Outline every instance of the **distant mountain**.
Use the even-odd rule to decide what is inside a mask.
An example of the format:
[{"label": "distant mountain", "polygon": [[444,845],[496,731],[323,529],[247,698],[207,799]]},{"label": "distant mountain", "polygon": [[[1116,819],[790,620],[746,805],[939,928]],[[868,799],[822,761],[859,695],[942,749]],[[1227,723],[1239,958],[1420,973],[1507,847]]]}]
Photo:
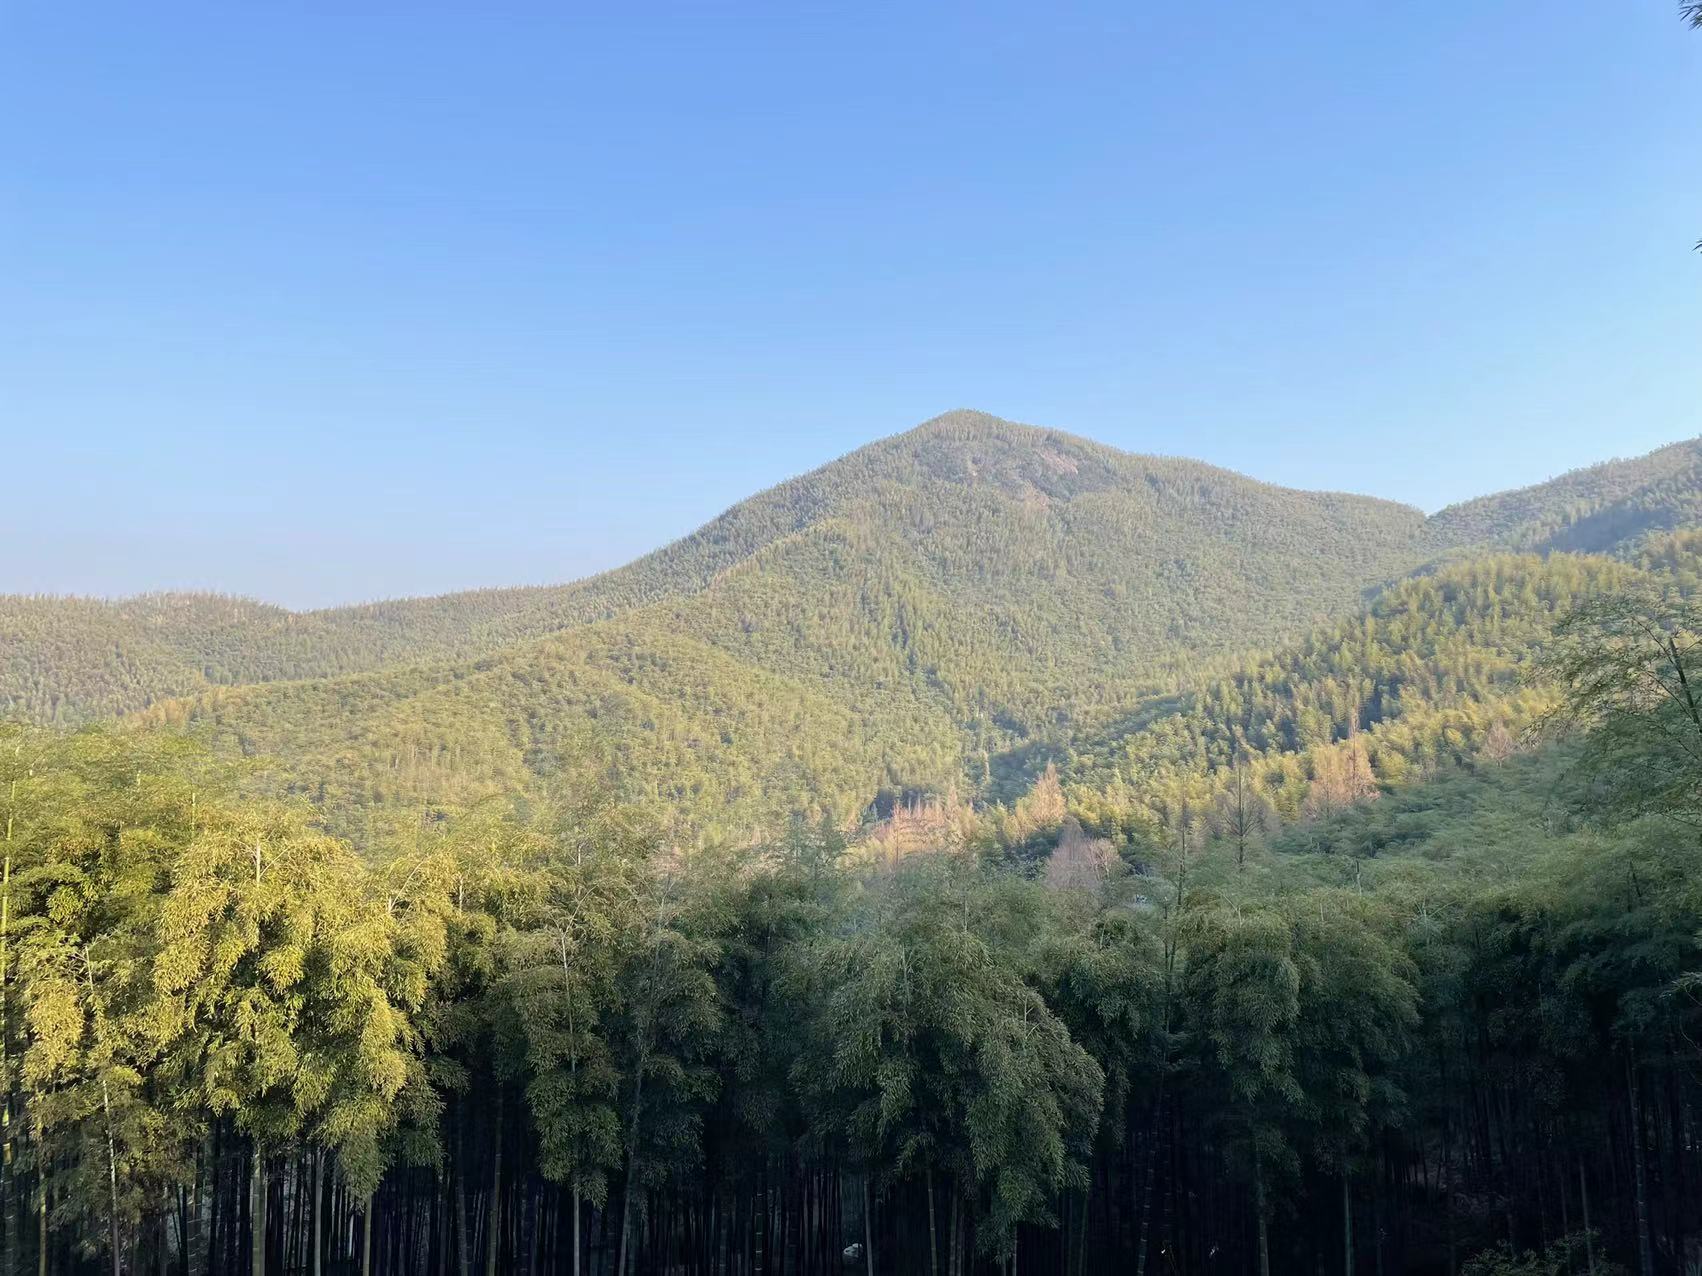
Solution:
[{"label": "distant mountain", "polygon": [[1624,554],[1652,535],[1702,525],[1702,438],[1669,445],[1634,460],[1615,460],[1571,472],[1542,484],[1484,497],[1448,507],[1427,521],[1427,540],[1438,551],[1489,546],[1527,552],[1559,551]]},{"label": "distant mountain", "polygon": [[[769,547],[831,524],[874,530],[910,545],[924,574],[958,595],[980,597],[978,582],[1015,582],[1027,576],[1074,595],[1104,578],[1124,590],[1116,634],[1175,646],[1179,629],[1218,610],[1216,567],[1228,566],[1223,583],[1314,544],[1342,564],[1302,565],[1298,591],[1270,591],[1275,624],[1333,606],[1401,555],[1422,520],[1416,511],[1371,499],[1287,492],[1192,462],[1134,457],[1063,434],[1017,426],[977,413],[957,412],[877,443],[738,504],[693,534],[619,569],[563,586],[487,590],[301,613],[243,600],[203,595],[153,595],[113,602],[45,597],[0,597],[0,709],[40,720],[72,722],[119,713],[209,687],[342,675],[406,663],[471,656],[698,593]],[[1142,598],[1146,586],[1160,586],[1160,596]]]},{"label": "distant mountain", "polygon": [[1699,447],[1691,443],[1424,517],[1412,508],[1364,497],[1285,490],[1192,461],[1134,456],[1068,435],[959,411],[879,442],[737,505],[694,534],[620,569],[568,586],[476,592],[299,614],[237,600],[169,595],[107,603],[59,599],[0,600],[0,705],[36,719],[71,722],[154,706],[147,719],[194,724],[235,750],[283,759],[285,785],[319,800],[346,822],[388,809],[475,800],[564,766],[609,765],[629,787],[670,802],[698,827],[730,834],[793,808],[848,814],[885,790],[988,787],[998,760],[1036,739],[1090,738],[1239,653],[1270,650],[1360,609],[1374,590],[1442,556],[1498,547],[1630,553],[1651,531],[1697,524]]}]

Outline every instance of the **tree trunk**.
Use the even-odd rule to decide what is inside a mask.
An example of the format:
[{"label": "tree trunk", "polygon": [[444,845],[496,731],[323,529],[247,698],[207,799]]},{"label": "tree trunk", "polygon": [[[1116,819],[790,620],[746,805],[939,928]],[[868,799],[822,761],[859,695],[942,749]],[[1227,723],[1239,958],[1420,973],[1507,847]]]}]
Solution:
[{"label": "tree trunk", "polygon": [[1355,1266],[1351,1182],[1349,1174],[1344,1167],[1342,1175],[1341,1191],[1343,1230],[1343,1238],[1344,1276],[1354,1276]]},{"label": "tree trunk", "polygon": [[[109,1245],[111,1252],[111,1266],[112,1276],[122,1276],[122,1248],[120,1234],[119,1198],[116,1169],[116,1155],[111,1123],[110,1098],[105,1099],[107,1118],[108,1175],[110,1213],[109,1220]],[[103,1096],[109,1088],[103,1079]]]},{"label": "tree trunk", "polygon": [[324,1234],[323,1201],[324,1151],[316,1150],[313,1155],[313,1179],[311,1208],[308,1212],[310,1225],[312,1229],[311,1254],[311,1266],[312,1276],[323,1276],[323,1252]]},{"label": "tree trunk", "polygon": [[872,1195],[870,1189],[868,1173],[865,1173],[863,1179],[863,1217],[865,1276],[874,1276],[875,1271],[872,1220]]},{"label": "tree trunk", "polygon": [[362,1210],[362,1245],[360,1265],[361,1276],[371,1276],[372,1227],[374,1198],[369,1194],[364,1200]]},{"label": "tree trunk", "polygon": [[962,1188],[955,1174],[953,1180],[952,1209],[949,1227],[950,1242],[950,1251],[948,1257],[948,1276],[962,1276],[963,1269],[962,1256],[963,1240],[962,1211]]},{"label": "tree trunk", "polygon": [[486,1222],[486,1253],[485,1276],[497,1276],[500,1232],[502,1180],[502,1166],[504,1135],[504,1091],[500,1083],[496,1088],[494,1130],[494,1148],[489,1207]]},{"label": "tree trunk", "polygon": [[1376,1276],[1385,1276],[1385,1266],[1384,1189],[1387,1185],[1387,1180],[1374,1184],[1373,1198],[1374,1210],[1374,1248]]},{"label": "tree trunk", "polygon": [[[626,1276],[629,1251],[630,1223],[636,1164],[636,1151],[638,1138],[646,1053],[641,1051],[638,1058],[635,1081],[633,1108],[629,1125],[625,1160],[626,1164],[626,1180],[624,1186],[617,1263],[614,1276]],[[780,1259],[784,1265],[784,1247]]]},{"label": "tree trunk", "polygon": [[938,1276],[938,1258],[935,1198],[932,1168],[930,1164],[926,1171],[925,1182],[927,1195],[930,1255],[930,1276]]},{"label": "tree trunk", "polygon": [[[0,1153],[0,1172],[3,1176],[3,1191],[5,1200],[3,1276],[17,1276],[20,1262],[20,1246],[17,1174],[13,1157],[13,1142],[11,1136],[11,1105],[8,1085],[6,1094],[0,1097],[0,1103],[4,1103],[4,1146]],[[0,1060],[0,1085],[6,1074],[6,1065]],[[0,1037],[4,1036],[4,1027],[0,1024]]]},{"label": "tree trunk", "polygon": [[572,1267],[572,1276],[581,1276],[581,1258],[582,1252],[581,1227],[582,1205],[578,1175],[576,1173],[572,1181],[571,1199],[573,1212],[572,1231],[573,1254]]},{"label": "tree trunk", "polygon": [[1154,1181],[1156,1154],[1161,1131],[1164,1127],[1164,1093],[1168,1067],[1160,1071],[1152,1128],[1149,1134],[1139,1209],[1140,1222],[1135,1270],[1136,1276],[1145,1276],[1149,1246],[1151,1203]]},{"label": "tree trunk", "polygon": [[1078,1228],[1076,1254],[1074,1266],[1075,1276],[1085,1276],[1085,1254],[1090,1230],[1092,1193],[1092,1176],[1090,1172],[1088,1183],[1082,1193],[1080,1222]]},{"label": "tree trunk", "polygon": [[1254,1171],[1255,1203],[1257,1230],[1258,1264],[1259,1276],[1270,1276],[1267,1217],[1264,1184],[1261,1159],[1255,1149],[1254,1160]]},{"label": "tree trunk", "polygon": [[[1451,1122],[1445,1119],[1443,1125],[1443,1138],[1442,1161],[1439,1172],[1443,1178],[1446,1193],[1445,1206],[1448,1253],[1448,1276],[1457,1276],[1457,1246],[1454,1191],[1456,1170],[1453,1161],[1451,1132],[1452,1128]],[[1448,1081],[1445,1068],[1442,1073],[1444,1084]]]},{"label": "tree trunk", "polygon": [[267,1201],[266,1182],[261,1149],[257,1146],[251,1151],[250,1166],[251,1267],[252,1276],[265,1276],[266,1264]]},{"label": "tree trunk", "polygon": [[1632,1146],[1637,1237],[1641,1276],[1654,1276],[1647,1190],[1645,1153],[1639,1095],[1636,1080],[1636,1052],[1633,1044],[1627,1053],[1627,1075],[1630,1124],[1629,1129]]},{"label": "tree trunk", "polygon": [[455,1168],[454,1200],[458,1276],[471,1276],[471,1240],[468,1229],[468,1218],[466,1185],[467,1165],[465,1128],[466,1121],[464,1099],[457,1102],[457,1155]]},{"label": "tree trunk", "polygon": [[184,1270],[188,1276],[201,1276],[200,1253],[203,1242],[202,1214],[206,1172],[206,1151],[204,1142],[203,1149],[197,1154],[195,1179],[190,1187],[183,1215],[182,1241]]},{"label": "tree trunk", "polygon": [[1582,1220],[1586,1246],[1587,1276],[1595,1276],[1594,1240],[1591,1228],[1588,1188],[1584,1161],[1580,1154],[1578,1165],[1581,1198]]},{"label": "tree trunk", "polygon": [[537,1276],[539,1252],[539,1196],[537,1191],[529,1188],[526,1195],[524,1227],[527,1257],[526,1262],[526,1276]]}]

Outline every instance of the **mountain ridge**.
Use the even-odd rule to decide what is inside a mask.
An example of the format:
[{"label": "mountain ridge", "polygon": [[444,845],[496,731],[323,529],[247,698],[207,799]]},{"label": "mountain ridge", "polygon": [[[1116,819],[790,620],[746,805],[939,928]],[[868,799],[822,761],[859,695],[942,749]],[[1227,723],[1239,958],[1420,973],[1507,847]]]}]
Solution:
[{"label": "mountain ridge", "polygon": [[[1633,536],[1675,530],[1702,517],[1702,441],[1701,437],[1672,442],[1636,458],[1615,458],[1574,469],[1538,483],[1457,502],[1429,516],[1426,522],[1457,548],[1485,542],[1516,551],[1580,548],[1586,537],[1579,532],[1580,526],[1593,526],[1597,536],[1616,536],[1621,543]],[[1619,527],[1603,528],[1603,512],[1620,514],[1624,520]],[[1556,503],[1571,517],[1557,519]]]},{"label": "mountain ridge", "polygon": [[1381,589],[1439,561],[1499,548],[1583,547],[1623,557],[1654,528],[1702,523],[1702,451],[1693,443],[1454,507],[1435,516],[1379,498],[1278,487],[1197,461],[1137,455],[1058,431],[957,411],[865,446],[736,504],[689,535],[610,572],[565,585],[479,591],[302,613],[232,599],[155,595],[121,604],[0,600],[0,709],[64,724],[124,714],[203,731],[232,752],[282,759],[281,785],[349,818],[391,807],[477,800],[590,758],[725,835],[761,822],[805,792],[816,810],[843,818],[879,791],[987,789],[995,763],[1041,740],[1087,739],[1228,661],[1279,648],[1358,611]]},{"label": "mountain ridge", "polygon": [[1292,486],[1248,475],[1229,467],[1179,454],[1131,451],[1053,427],[1015,423],[976,409],[958,408],[937,415],[905,431],[881,437],[750,495],[691,531],[629,561],[584,576],[556,582],[487,585],[415,595],[396,595],[320,607],[294,608],[253,595],[210,589],[153,589],[118,595],[58,593],[47,591],[0,593],[0,603],[85,604],[121,609],[160,603],[207,603],[249,608],[299,620],[355,614],[495,596],[509,598],[580,590],[703,536],[740,508],[782,492],[866,453],[934,432],[969,419],[1065,441],[1138,461],[1180,465],[1295,495],[1372,503],[1409,512],[1428,524],[1466,522],[1466,512],[1539,493],[1668,457],[1684,457],[1691,471],[1702,468],[1702,436],[1675,441],[1638,456],[1608,458],[1526,485],[1453,502],[1427,515],[1421,507],[1390,498],[1342,489]]},{"label": "mountain ridge", "polygon": [[737,512],[802,486],[859,458],[935,437],[985,437],[988,430],[1001,430],[1032,438],[1050,439],[1132,461],[1186,468],[1292,495],[1369,503],[1405,511],[1422,520],[1424,512],[1416,506],[1382,497],[1343,490],[1296,487],[1262,479],[1217,464],[1177,454],[1130,451],[1060,429],[1013,422],[976,409],[960,408],[946,411],[904,431],[874,439],[802,473],[777,482],[742,499],[693,530],[627,562],[582,577],[557,582],[483,586],[418,595],[401,595],[319,607],[293,608],[256,596],[215,590],[159,589],[114,596],[88,594],[0,593],[0,601],[20,600],[97,604],[120,607],[163,601],[207,601],[254,608],[300,619],[374,611],[492,595],[515,596],[581,589],[693,541],[703,539]]},{"label": "mountain ridge", "polygon": [[[1349,494],[1313,494],[1266,484],[1205,463],[1129,453],[1059,431],[1010,423],[983,413],[960,410],[934,417],[909,431],[882,438],[740,501],[696,530],[620,567],[561,585],[501,587],[298,612],[260,601],[198,593],[160,592],[111,601],[47,596],[0,596],[0,648],[20,649],[63,622],[60,613],[95,632],[88,650],[67,649],[60,634],[58,668],[77,671],[100,689],[80,700],[45,684],[26,691],[24,671],[0,669],[0,708],[41,720],[77,721],[134,710],[155,701],[217,686],[335,676],[425,659],[471,657],[704,589],[724,570],[773,542],[857,503],[864,488],[904,480],[972,490],[988,486],[1045,500],[1088,496],[1113,484],[1117,467],[1138,469],[1157,487],[1207,481],[1226,491],[1257,491],[1316,504],[1345,518],[1351,510],[1376,511],[1405,521],[1423,518],[1410,507]],[[990,467],[975,455],[975,447],[995,449]]]}]

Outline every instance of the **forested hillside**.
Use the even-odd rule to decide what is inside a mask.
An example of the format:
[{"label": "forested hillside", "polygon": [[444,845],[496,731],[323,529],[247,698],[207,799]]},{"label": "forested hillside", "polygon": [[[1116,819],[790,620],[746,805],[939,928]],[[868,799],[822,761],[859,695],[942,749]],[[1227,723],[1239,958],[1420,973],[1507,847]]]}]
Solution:
[{"label": "forested hillside", "polygon": [[[1667,575],[1694,570],[1689,544],[1651,529],[1685,525],[1695,489],[1697,447],[1686,444],[1423,518],[1411,509],[1361,498],[1280,490],[1193,462],[1131,456],[1069,436],[958,412],[869,447],[737,506],[692,536],[618,571],[564,588],[484,592],[299,615],[239,601],[163,596],[116,603],[15,599],[3,607],[6,694],[15,713],[58,723],[146,708],[141,721],[194,727],[232,754],[265,758],[269,785],[316,801],[338,829],[370,845],[400,820],[523,789],[565,767],[616,775],[625,794],[669,808],[684,838],[751,838],[797,814],[852,822],[871,805],[931,796],[1010,800],[1054,758],[1071,784],[1097,787],[1099,822],[1211,800],[1199,768],[1221,768],[1236,724],[1239,756],[1290,819],[1305,800],[1318,766],[1348,769],[1343,792],[1468,752],[1492,726],[1513,731],[1524,708],[1496,708],[1523,650],[1566,598],[1613,577],[1612,563],[1479,562],[1465,546],[1599,549]],[[1450,576],[1396,583],[1435,558],[1465,557],[1465,577]],[[1317,746],[1363,730],[1340,764]],[[1162,772],[1134,801],[1117,778]],[[1176,732],[1211,734],[1185,747]]]},{"label": "forested hillside", "polygon": [[1702,520],[1702,440],[1688,440],[1632,460],[1615,460],[1567,474],[1540,485],[1485,497],[1449,507],[1427,521],[1427,536],[1438,551],[1462,548],[1499,547],[1527,551],[1625,552],[1650,535],[1695,526]]},{"label": "forested hillside", "polygon": [[[1281,490],[1193,462],[1134,456],[1066,435],[958,411],[866,448],[739,504],[694,534],[620,569],[566,586],[493,590],[300,613],[243,600],[201,595],[154,595],[119,601],[13,597],[0,600],[0,709],[42,722],[77,723],[221,686],[331,677],[407,664],[475,658],[514,644],[715,590],[725,574],[800,536],[849,539],[852,556],[876,544],[890,556],[882,569],[999,629],[997,659],[1059,665],[1036,673],[1058,685],[1083,669],[1160,670],[1186,656],[1267,646],[1351,605],[1361,591],[1461,546],[1617,552],[1647,532],[1695,524],[1698,445],[1681,443],[1636,461],[1615,462],[1540,486],[1455,507],[1426,521],[1414,510],[1364,498]],[[834,563],[792,564],[784,552],[766,558],[771,594],[818,606],[812,588],[834,578]]]},{"label": "forested hillside", "polygon": [[0,739],[0,1022],[2,1271],[118,1271],[773,1276],[1214,1271],[1676,1272],[1702,1240],[1697,1198],[1699,865],[1702,529],[1691,518],[1689,445],[1437,515],[1352,497],[1285,492],[1193,463],[1130,457],[1079,440],[960,413],[872,447],[739,506],[694,536],[619,572],[558,590],[503,591],[307,615],[222,599],[14,600],[5,611],[11,707],[59,723],[131,709],[114,725],[9,727]]},{"label": "forested hillside", "polygon": [[[529,808],[448,812],[364,857],[291,811],[243,796],[226,763],[168,732],[9,730],[0,740],[6,871],[0,875],[0,1075],[7,1091],[0,1230],[8,1270],[399,1274],[426,1271],[784,1276],[1235,1271],[1549,1276],[1564,1271],[1680,1273],[1702,1239],[1695,1130],[1702,1117],[1702,895],[1700,742],[1682,690],[1702,675],[1702,614],[1606,560],[1512,557],[1404,585],[1351,641],[1345,626],[1206,693],[1273,752],[1332,735],[1343,706],[1299,689],[1302,675],[1507,647],[1577,599],[1540,662],[1548,736],[1273,831],[1252,845],[1189,819],[1131,821],[1116,844],[1084,838],[1048,779],[1009,811],[961,812],[895,857],[801,825],[769,842],[682,854],[665,821],[567,772]],[[1507,683],[1495,659],[1444,660],[1434,699]]]},{"label": "forested hillside", "polygon": [[[823,533],[889,539],[911,584],[971,600],[990,614],[1028,620],[1031,645],[1076,619],[1093,627],[1081,640],[1102,653],[1116,639],[1144,661],[1181,651],[1180,626],[1249,626],[1265,637],[1339,607],[1365,585],[1406,564],[1420,520],[1416,512],[1369,499],[1288,492],[1191,462],[1130,456],[1079,438],[957,412],[866,448],[739,504],[692,535],[617,571],[560,587],[485,591],[299,614],[231,599],[168,595],[115,603],[13,598],[0,608],[8,658],[0,691],[7,705],[39,720],[70,722],[132,709],[200,687],[330,676],[402,663],[473,655],[711,589],[727,572],[794,537]],[[787,573],[783,554],[772,586],[778,594],[811,584]],[[1290,589],[1274,590],[1271,575],[1285,562],[1296,571]]]},{"label": "forested hillside", "polygon": [[1112,829],[1134,817],[1163,824],[1223,818],[1223,804],[1235,791],[1258,802],[1261,821],[1274,827],[1329,814],[1394,785],[1484,756],[1509,757],[1552,703],[1550,692],[1530,678],[1532,660],[1552,643],[1555,623],[1596,598],[1634,591],[1655,595],[1681,591],[1701,563],[1686,542],[1651,572],[1600,555],[1485,555],[1411,577],[1381,592],[1362,614],[1321,629],[1304,641],[1178,695],[1159,698],[1109,730],[1079,738],[1060,753],[1065,777],[1091,824]]},{"label": "forested hillside", "polygon": [[[1418,575],[1383,590],[1365,610],[1264,655],[1204,662],[1187,691],[1154,696],[1147,680],[1104,671],[1037,683],[1018,680],[994,630],[944,624],[944,603],[896,596],[869,574],[821,593],[828,605],[814,617],[792,614],[777,595],[770,614],[735,581],[693,603],[517,648],[472,666],[238,690],[157,708],[144,721],[191,728],[228,753],[270,759],[269,788],[308,796],[339,830],[371,845],[402,820],[520,791],[566,768],[603,775],[627,797],[666,811],[683,840],[750,839],[781,828],[794,816],[854,826],[875,801],[1013,801],[1054,763],[1078,819],[1105,835],[1150,823],[1221,819],[1226,790],[1236,788],[1270,827],[1333,810],[1390,785],[1489,751],[1510,752],[1548,702],[1521,674],[1560,616],[1587,599],[1624,588],[1681,589],[1702,564],[1689,540],[1650,546],[1649,570],[1598,555],[1483,556]],[[767,589],[774,577],[758,568],[748,578]]]}]

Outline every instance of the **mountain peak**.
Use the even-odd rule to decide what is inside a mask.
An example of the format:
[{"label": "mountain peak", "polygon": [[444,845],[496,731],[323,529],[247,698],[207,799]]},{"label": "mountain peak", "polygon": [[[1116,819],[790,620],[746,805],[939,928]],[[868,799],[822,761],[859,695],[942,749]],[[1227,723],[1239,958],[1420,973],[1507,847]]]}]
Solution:
[{"label": "mountain peak", "polygon": [[[1134,454],[1061,431],[958,407],[739,502],[694,532],[621,568],[565,585],[466,592],[295,615],[248,600],[202,595],[158,595],[120,601],[0,598],[0,651],[62,644],[54,669],[0,668],[0,711],[67,721],[121,711],[212,684],[289,681],[445,660],[481,660],[510,645],[646,613],[706,610],[739,644],[760,631],[775,645],[801,613],[843,621],[855,608],[891,608],[891,632],[914,634],[909,612],[924,602],[938,633],[977,647],[989,669],[1074,667],[1048,694],[1058,706],[1113,666],[1121,679],[1178,659],[1279,641],[1361,599],[1363,592],[1447,554],[1480,547],[1625,553],[1654,532],[1702,525],[1702,443],[1691,441],[1446,510],[1428,520],[1416,509],[1375,498],[1279,488],[1196,460]],[[783,596],[791,619],[762,630],[756,613]],[[744,593],[752,580],[783,581],[768,597]]]},{"label": "mountain peak", "polygon": [[938,432],[943,433],[959,433],[990,432],[1000,429],[1036,429],[1036,427],[1022,426],[1009,420],[978,409],[960,407],[948,410],[917,425],[910,433]]},{"label": "mountain peak", "polygon": [[1044,445],[1048,439],[1068,437],[1055,430],[1016,422],[977,409],[957,408],[937,415],[907,430],[875,440],[840,459],[847,460],[862,453],[924,446],[983,445],[995,444],[1011,447],[1035,447]]}]

